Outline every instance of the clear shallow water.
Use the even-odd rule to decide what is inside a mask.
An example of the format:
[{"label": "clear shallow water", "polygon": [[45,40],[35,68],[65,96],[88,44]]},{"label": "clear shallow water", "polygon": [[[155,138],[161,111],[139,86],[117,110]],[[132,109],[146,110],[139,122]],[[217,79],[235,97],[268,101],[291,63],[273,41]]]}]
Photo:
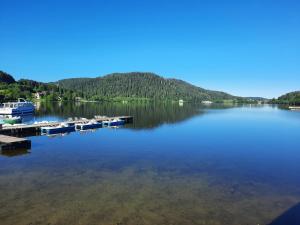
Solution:
[{"label": "clear shallow water", "polygon": [[299,150],[300,130],[300,113],[284,110],[269,106],[243,107],[219,106],[206,107],[199,105],[154,104],[144,105],[100,104],[96,103],[78,104],[62,104],[40,105],[36,116],[27,120],[62,120],[71,116],[91,117],[95,115],[134,115],[135,122],[118,129],[100,129],[94,132],[76,133],[55,137],[40,136],[30,137],[33,149],[13,154],[0,154],[0,224],[120,224],[197,224],[220,225],[267,224],[300,202],[300,154]]}]

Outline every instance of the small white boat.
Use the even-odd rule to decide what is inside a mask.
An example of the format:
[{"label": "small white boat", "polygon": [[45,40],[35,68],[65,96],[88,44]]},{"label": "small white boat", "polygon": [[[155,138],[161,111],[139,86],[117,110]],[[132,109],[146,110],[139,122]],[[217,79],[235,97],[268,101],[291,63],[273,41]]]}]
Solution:
[{"label": "small white boat", "polygon": [[104,121],[102,122],[103,126],[117,126],[124,125],[125,123],[125,121],[120,119],[112,119],[114,120],[110,120]]},{"label": "small white boat", "polygon": [[289,106],[289,109],[292,110],[300,110],[300,106]]},{"label": "small white boat", "polygon": [[68,123],[61,123],[60,125],[56,126],[51,126],[41,127],[41,133],[44,134],[53,134],[64,133],[71,132],[75,131],[75,125],[74,123],[70,123],[66,122]]},{"label": "small white boat", "polygon": [[34,112],[35,111],[35,107],[33,103],[31,102],[29,102],[24,99],[19,98],[17,102],[9,102],[3,103],[0,107],[0,114],[3,115],[12,115],[21,114],[21,115],[25,114],[29,114]]},{"label": "small white boat", "polygon": [[86,130],[100,128],[102,127],[102,123],[98,122],[94,120],[89,120],[91,121],[81,123],[77,123],[75,124],[75,128],[78,130]]},{"label": "small white boat", "polygon": [[200,103],[204,104],[209,105],[213,103],[212,101],[203,101]]}]

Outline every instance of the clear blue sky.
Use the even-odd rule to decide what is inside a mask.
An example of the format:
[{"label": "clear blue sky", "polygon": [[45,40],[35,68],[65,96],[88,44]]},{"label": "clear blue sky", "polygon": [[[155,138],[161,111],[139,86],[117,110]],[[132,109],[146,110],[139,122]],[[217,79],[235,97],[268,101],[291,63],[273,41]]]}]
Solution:
[{"label": "clear blue sky", "polygon": [[300,0],[241,0],[237,1],[227,0],[208,0],[204,1],[178,0],[167,1],[161,0],[104,0],[92,1],[42,0],[0,0],[0,7],[0,68],[18,78],[27,78],[43,81],[54,81],[62,78],[87,76],[92,77],[114,72],[143,71],[151,71],[166,77],[174,77],[188,81],[205,88],[221,90],[237,95],[275,97],[286,92],[300,89]]}]

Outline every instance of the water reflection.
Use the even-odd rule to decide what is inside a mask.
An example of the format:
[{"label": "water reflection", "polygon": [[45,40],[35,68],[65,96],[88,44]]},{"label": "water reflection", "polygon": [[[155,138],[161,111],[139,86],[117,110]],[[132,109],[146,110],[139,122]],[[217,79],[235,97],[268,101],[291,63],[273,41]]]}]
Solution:
[{"label": "water reflection", "polygon": [[22,123],[29,123],[34,120],[35,116],[34,118],[34,114],[28,114],[20,116],[22,117]]},{"label": "water reflection", "polygon": [[49,114],[43,102],[37,112],[36,119],[62,119],[70,117],[91,117],[96,114],[109,115],[133,115],[137,121],[131,126],[135,129],[101,129],[90,132],[73,132],[66,136],[55,136],[50,138],[45,136],[32,137],[32,153],[16,158],[0,157],[0,213],[1,225],[47,224],[136,225],[162,224],[171,225],[244,225],[257,224],[266,225],[300,201],[300,155],[298,149],[298,143],[300,131],[299,114],[273,107],[257,106],[224,106],[214,105],[208,106],[184,104],[181,108],[178,104],[160,105],[102,104],[96,103],[61,105],[49,105]]},{"label": "water reflection", "polygon": [[64,102],[62,103],[44,102],[40,104],[38,111],[37,109],[36,116],[39,117],[55,116],[65,120],[69,117],[80,117],[91,118],[96,115],[119,116],[129,115],[134,117],[134,123],[127,127],[135,129],[150,129],[155,128],[164,124],[178,123],[198,115],[198,116],[207,113],[206,108],[217,109],[233,108],[235,105],[215,105],[207,106],[200,104],[185,103],[184,105],[180,105],[177,103],[165,103],[161,102],[141,103],[132,103],[128,104],[116,103],[110,103],[104,102],[100,103]]}]

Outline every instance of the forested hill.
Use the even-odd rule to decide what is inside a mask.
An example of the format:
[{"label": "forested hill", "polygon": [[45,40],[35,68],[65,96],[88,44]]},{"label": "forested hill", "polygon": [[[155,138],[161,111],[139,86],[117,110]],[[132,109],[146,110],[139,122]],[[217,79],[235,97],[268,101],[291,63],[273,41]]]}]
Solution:
[{"label": "forested hill", "polygon": [[166,79],[155,74],[149,73],[131,72],[133,73],[117,73],[95,78],[74,78],[61,80],[57,82],[60,87],[84,93],[85,97],[90,99],[97,100],[112,98],[128,98],[137,99],[139,98],[165,100],[177,100],[181,99],[185,101],[198,101],[209,100],[214,101],[229,100],[237,100],[238,98],[223,92],[207,90],[190,84],[181,80],[173,79]]},{"label": "forested hill", "polygon": [[300,105],[300,91],[294,91],[296,92],[291,92],[283,95],[281,96],[277,99],[272,99],[271,102],[273,103],[282,104],[299,105]]},{"label": "forested hill", "polygon": [[53,84],[44,83],[31,80],[23,79],[17,81],[9,74],[0,70],[0,102],[13,101],[17,100],[19,98],[24,98],[28,100],[38,99],[43,100],[48,100],[52,101],[61,100],[75,100],[77,96],[81,94],[70,90],[66,90],[62,88],[57,87],[57,85]]},{"label": "forested hill", "polygon": [[9,74],[5,72],[0,70],[0,83],[11,84],[16,82],[14,78]]}]

